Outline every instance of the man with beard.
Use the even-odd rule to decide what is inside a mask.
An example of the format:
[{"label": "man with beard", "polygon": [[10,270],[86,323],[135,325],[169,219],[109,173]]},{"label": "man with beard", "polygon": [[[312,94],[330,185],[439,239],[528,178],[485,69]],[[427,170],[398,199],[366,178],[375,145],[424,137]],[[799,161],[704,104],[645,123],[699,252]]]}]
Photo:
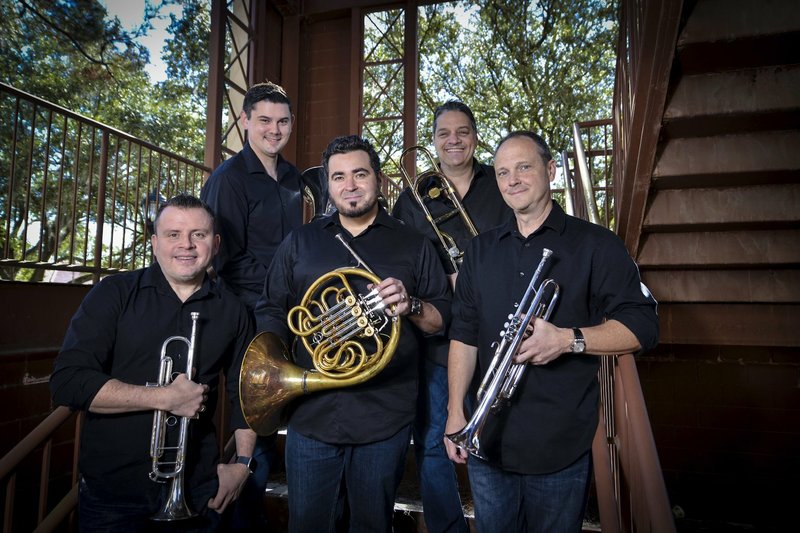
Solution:
[{"label": "man with beard", "polygon": [[[308,287],[323,275],[343,266],[359,266],[359,260],[337,238],[338,234],[381,280],[375,287],[385,306],[387,318],[401,320],[401,331],[395,353],[386,367],[375,377],[359,385],[310,394],[297,401],[289,419],[286,444],[286,462],[289,493],[289,527],[292,532],[314,532],[335,531],[339,496],[347,502],[350,531],[391,531],[395,494],[402,476],[414,416],[417,392],[419,336],[441,334],[449,315],[450,296],[448,282],[433,245],[425,237],[390,216],[379,203],[380,161],[371,143],[355,135],[335,138],[323,153],[323,168],[328,179],[329,195],[337,211],[293,231],[280,246],[273,260],[256,310],[257,330],[274,333],[293,346],[286,320],[289,310],[299,304]],[[294,355],[297,365],[311,369],[311,357],[298,341]],[[373,287],[368,282],[353,283],[362,296]]]}]

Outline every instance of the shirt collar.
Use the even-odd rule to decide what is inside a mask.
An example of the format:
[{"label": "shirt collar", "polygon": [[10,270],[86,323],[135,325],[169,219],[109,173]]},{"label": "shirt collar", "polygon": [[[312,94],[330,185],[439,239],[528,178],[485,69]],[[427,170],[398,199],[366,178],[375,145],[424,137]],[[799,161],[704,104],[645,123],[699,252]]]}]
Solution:
[{"label": "shirt collar", "polygon": [[[404,224],[400,221],[390,216],[382,206],[378,203],[378,212],[374,220],[368,227],[366,231],[375,226],[385,226],[391,228],[401,227]],[[344,229],[341,223],[338,210],[322,219],[323,227],[327,228],[334,227]]]},{"label": "shirt collar", "polygon": [[[158,263],[154,261],[152,264],[144,269],[140,282],[140,287],[155,287],[160,293],[171,294],[177,296],[164,275]],[[216,283],[211,281],[208,275],[206,274],[200,289],[190,296],[189,300],[205,298],[210,295],[219,295],[219,289]]]},{"label": "shirt collar", "polygon": [[[261,161],[255,153],[249,143],[249,141],[245,141],[244,145],[241,152],[243,155],[244,160],[248,173],[253,174],[262,174],[266,176],[268,174]],[[278,181],[282,178],[287,171],[288,164],[280,153],[277,157],[277,165]]]},{"label": "shirt collar", "polygon": [[[556,201],[551,199],[552,209],[540,228],[535,231],[531,236],[541,233],[543,229],[548,228],[552,229],[558,234],[562,234],[565,228],[567,215]],[[515,216],[512,216],[506,223],[500,226],[500,231],[498,235],[498,240],[502,239],[510,235],[521,236],[518,230]]]}]

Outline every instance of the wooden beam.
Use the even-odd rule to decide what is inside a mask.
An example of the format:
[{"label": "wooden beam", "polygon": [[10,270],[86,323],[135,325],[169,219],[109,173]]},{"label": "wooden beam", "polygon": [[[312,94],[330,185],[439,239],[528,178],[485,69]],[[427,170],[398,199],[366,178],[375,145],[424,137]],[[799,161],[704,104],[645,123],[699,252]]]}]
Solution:
[{"label": "wooden beam", "polygon": [[712,268],[721,266],[750,267],[757,265],[800,265],[800,229],[729,231],[715,232],[707,231],[688,233],[652,233],[647,235],[643,242],[637,262],[642,268],[653,267],[665,268],[678,266]]},{"label": "wooden beam", "polygon": [[777,185],[760,185],[744,187],[657,190],[652,193],[652,201],[643,224],[648,231],[669,229],[677,227],[720,226],[740,226],[746,224],[758,227],[775,226],[800,225],[800,183]]},{"label": "wooden beam", "polygon": [[795,347],[800,346],[800,305],[796,304],[668,304],[659,306],[660,344],[696,344],[701,345]]},{"label": "wooden beam", "polygon": [[782,269],[767,268],[762,270],[750,268],[739,270],[714,270],[698,269],[676,270],[641,270],[642,280],[660,303],[697,303],[710,302],[721,303],[725,302],[736,303],[793,303],[800,302],[800,268]]}]

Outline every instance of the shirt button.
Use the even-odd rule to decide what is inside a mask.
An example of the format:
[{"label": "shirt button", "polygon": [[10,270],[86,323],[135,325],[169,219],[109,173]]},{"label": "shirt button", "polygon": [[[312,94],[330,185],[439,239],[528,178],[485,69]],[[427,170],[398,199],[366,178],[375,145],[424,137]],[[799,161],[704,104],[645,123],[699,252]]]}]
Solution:
[{"label": "shirt button", "polygon": [[521,271],[522,272],[519,272],[520,277],[524,277],[525,275],[525,273]]},{"label": "shirt button", "polygon": [[528,248],[529,246],[530,248],[530,243],[525,243],[524,247]]}]

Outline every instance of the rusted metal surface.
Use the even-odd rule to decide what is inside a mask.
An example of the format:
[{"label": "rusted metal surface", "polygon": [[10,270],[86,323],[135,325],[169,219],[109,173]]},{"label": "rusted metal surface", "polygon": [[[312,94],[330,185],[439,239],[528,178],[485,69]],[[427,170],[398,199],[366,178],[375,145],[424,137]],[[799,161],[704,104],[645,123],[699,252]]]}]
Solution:
[{"label": "rusted metal surface", "polygon": [[[696,3],[678,41],[680,47],[694,43],[724,41],[795,31],[800,27],[800,13],[795,2],[776,0],[763,0],[759,2],[748,0],[703,0]],[[768,16],[762,15],[768,12]]]},{"label": "rusted metal surface", "polygon": [[664,117],[665,121],[680,119],[733,114],[747,114],[771,112],[791,112],[800,107],[800,65],[777,66],[727,72],[716,72],[684,76],[678,81],[670,98]]},{"label": "rusted metal surface", "polygon": [[652,233],[647,235],[642,246],[638,264],[642,267],[656,267],[660,268],[682,266],[711,268],[716,266],[737,267],[780,265],[790,266],[800,264],[800,247],[786,244],[800,242],[800,229],[767,229],[761,230],[725,231],[721,232],[707,231],[684,233]]},{"label": "rusted metal surface", "polygon": [[703,267],[677,270],[643,270],[641,279],[650,289],[658,302],[684,303],[727,302],[766,303],[789,303],[800,302],[800,271],[799,267],[782,269],[769,268],[759,269],[750,268],[725,270],[709,269]]},{"label": "rusted metal surface", "polygon": [[759,131],[707,137],[670,139],[664,144],[653,173],[654,178],[658,183],[674,176],[697,176],[697,186],[703,186],[703,176],[708,175],[733,174],[751,174],[753,183],[769,182],[760,176],[766,173],[788,171],[795,172],[800,170],[800,129],[782,131]]},{"label": "rusted metal surface", "polygon": [[620,33],[614,102],[615,138],[615,178],[617,215],[617,230],[634,259],[638,258],[642,223],[649,194],[652,172],[669,83],[670,73],[683,3],[677,0],[658,2],[640,2],[628,0],[620,3]]},{"label": "rusted metal surface", "polygon": [[759,185],[747,187],[701,188],[660,190],[653,193],[652,201],[643,224],[649,231],[669,231],[673,228],[682,227],[690,227],[696,229],[700,226],[714,226],[720,229],[733,226],[752,225],[756,227],[779,226],[800,223],[800,183],[781,185]]},{"label": "rusted metal surface", "polygon": [[659,307],[660,339],[661,344],[687,344],[731,346],[742,346],[795,347],[800,346],[800,304],[716,303],[675,303],[661,303]]}]

